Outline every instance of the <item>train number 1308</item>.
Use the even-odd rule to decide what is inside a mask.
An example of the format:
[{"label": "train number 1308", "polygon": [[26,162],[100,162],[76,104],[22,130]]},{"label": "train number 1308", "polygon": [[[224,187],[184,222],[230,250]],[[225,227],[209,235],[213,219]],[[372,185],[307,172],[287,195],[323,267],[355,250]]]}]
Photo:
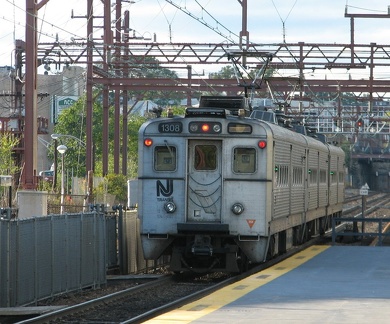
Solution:
[{"label": "train number 1308", "polygon": [[176,122],[171,122],[169,123],[160,123],[159,126],[159,132],[162,133],[181,133],[183,128],[182,123]]}]

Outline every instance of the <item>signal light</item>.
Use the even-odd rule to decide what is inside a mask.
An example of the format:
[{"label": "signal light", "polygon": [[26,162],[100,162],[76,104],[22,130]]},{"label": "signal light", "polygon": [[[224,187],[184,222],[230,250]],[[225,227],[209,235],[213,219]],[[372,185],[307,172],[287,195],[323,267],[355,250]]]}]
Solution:
[{"label": "signal light", "polygon": [[260,149],[264,149],[265,148],[267,144],[266,141],[262,140],[258,142],[258,146]]},{"label": "signal light", "polygon": [[190,122],[189,125],[189,130],[191,133],[204,134],[218,134],[222,132],[222,127],[221,123],[217,122]]},{"label": "signal light", "polygon": [[148,138],[144,139],[144,145],[148,147],[150,147],[153,143],[152,139]]},{"label": "signal light", "polygon": [[203,124],[201,128],[203,132],[208,132],[210,128],[211,127],[207,124]]},{"label": "signal light", "polygon": [[360,118],[359,118],[356,123],[357,127],[362,127],[363,125],[363,120]]}]

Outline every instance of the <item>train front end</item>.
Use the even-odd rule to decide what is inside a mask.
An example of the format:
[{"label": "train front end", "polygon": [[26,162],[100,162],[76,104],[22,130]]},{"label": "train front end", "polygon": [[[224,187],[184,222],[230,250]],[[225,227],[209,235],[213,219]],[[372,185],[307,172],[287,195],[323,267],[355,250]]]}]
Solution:
[{"label": "train front end", "polygon": [[171,256],[171,270],[177,272],[185,271],[202,272],[216,271],[239,272],[246,261],[261,262],[265,257],[267,242],[269,206],[266,202],[270,194],[272,181],[269,175],[272,174],[270,163],[267,163],[267,155],[272,146],[267,146],[266,130],[253,120],[229,115],[229,112],[219,108],[188,108],[185,117],[161,118],[149,121],[141,127],[139,137],[139,216],[141,224],[141,238],[145,259],[158,259],[163,253]]}]

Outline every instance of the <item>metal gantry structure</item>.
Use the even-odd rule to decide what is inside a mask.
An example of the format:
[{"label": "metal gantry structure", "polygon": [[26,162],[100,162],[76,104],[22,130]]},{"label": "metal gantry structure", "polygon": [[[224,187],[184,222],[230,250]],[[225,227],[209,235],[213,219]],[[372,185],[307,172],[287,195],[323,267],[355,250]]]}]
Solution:
[{"label": "metal gantry structure", "polygon": [[[36,19],[38,10],[49,1],[27,0],[25,62],[26,67],[25,82],[25,91],[26,123],[24,138],[24,159],[25,163],[23,182],[25,188],[35,188],[34,175],[36,171],[36,146],[37,140],[36,117],[36,83],[37,65],[46,63],[60,66],[74,64],[83,65],[87,68],[86,78],[87,109],[86,120],[86,171],[92,170],[93,157],[92,122],[93,88],[99,87],[103,97],[103,173],[108,174],[108,124],[109,92],[114,92],[115,127],[114,150],[114,173],[120,173],[119,157],[122,153],[122,173],[127,174],[127,127],[122,130],[122,151],[120,140],[120,117],[126,127],[128,111],[127,103],[128,91],[148,91],[152,90],[184,92],[190,106],[192,94],[207,91],[231,93],[237,94],[243,91],[235,79],[217,79],[193,77],[192,70],[193,66],[217,65],[223,66],[229,64],[229,56],[240,52],[242,64],[259,70],[265,61],[266,53],[272,53],[272,60],[267,65],[275,71],[293,71],[296,77],[271,77],[265,80],[263,91],[273,91],[283,102],[293,98],[300,101],[312,100],[309,94],[318,92],[335,93],[351,93],[359,100],[371,102],[390,98],[390,81],[379,77],[378,72],[382,73],[390,68],[390,45],[373,43],[367,44],[354,44],[354,18],[390,18],[390,14],[380,15],[357,15],[345,13],[345,17],[351,19],[351,44],[296,43],[256,44],[249,42],[249,34],[246,24],[247,0],[239,0],[242,10],[242,28],[239,43],[161,43],[133,38],[129,32],[129,11],[122,12],[121,0],[102,0],[104,7],[104,16],[95,18],[93,10],[93,0],[87,0],[87,16],[73,17],[87,19],[87,39],[69,42],[37,43],[37,25]],[[139,68],[155,68],[158,61],[158,67],[172,69],[187,69],[187,78],[148,78],[140,75]],[[335,70],[344,70],[349,77],[334,79],[305,78],[307,72]],[[335,120],[343,118],[342,106],[339,100]],[[115,30],[112,29],[111,2],[115,5]],[[355,71],[364,71],[367,76],[363,78],[354,78]],[[103,36],[95,39],[96,28],[103,29]],[[122,96],[124,105],[122,115],[120,111],[120,100]],[[284,105],[285,113],[297,113],[289,110],[289,105]],[[359,111],[349,118],[357,120]],[[99,19],[103,24],[94,23]]]}]

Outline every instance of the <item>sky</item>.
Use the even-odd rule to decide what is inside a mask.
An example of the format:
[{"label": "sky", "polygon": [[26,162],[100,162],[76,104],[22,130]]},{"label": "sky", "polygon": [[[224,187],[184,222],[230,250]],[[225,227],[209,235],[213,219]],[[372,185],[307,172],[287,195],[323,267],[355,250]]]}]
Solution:
[{"label": "sky", "polygon": [[[288,43],[306,42],[325,43],[350,43],[350,19],[343,16],[347,5],[348,13],[363,13],[384,14],[388,12],[389,1],[379,0],[248,0],[248,21],[249,41],[256,43],[280,43],[284,40]],[[241,29],[241,6],[238,0],[171,0],[177,7],[164,0],[143,0],[123,1],[123,10],[130,10],[130,27],[137,37],[151,38],[155,33],[157,42],[221,43],[230,37],[239,42],[237,36]],[[60,42],[68,42],[72,39],[86,39],[86,21],[87,0],[50,0],[47,4],[39,10],[39,42],[54,42],[57,36]],[[15,38],[25,40],[25,15],[26,0],[0,0],[1,7],[0,20],[0,66],[10,66],[14,65],[13,52]],[[355,43],[366,44],[373,42],[380,44],[388,44],[389,26],[389,19],[355,19]],[[103,10],[100,0],[94,0],[94,16],[102,16]],[[100,37],[102,30],[96,30],[94,37]],[[207,23],[211,28],[206,27],[197,20]],[[95,24],[102,24],[102,20],[95,19]],[[112,13],[114,18],[116,8],[112,6]],[[72,9],[75,16],[80,18],[71,18]],[[223,36],[217,33],[213,29],[218,29]],[[196,19],[189,16],[186,12],[190,13]]]}]

